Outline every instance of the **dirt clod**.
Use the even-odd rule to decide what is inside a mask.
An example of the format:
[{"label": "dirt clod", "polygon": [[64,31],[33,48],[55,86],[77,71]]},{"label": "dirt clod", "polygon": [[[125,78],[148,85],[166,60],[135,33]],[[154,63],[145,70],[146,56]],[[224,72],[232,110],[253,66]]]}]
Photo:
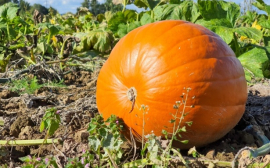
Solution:
[{"label": "dirt clod", "polygon": [[22,128],[20,133],[19,134],[18,138],[23,140],[24,139],[31,139],[32,137],[33,132],[33,128],[31,126],[27,126],[23,128]]},{"label": "dirt clod", "polygon": [[78,131],[75,135],[75,139],[77,142],[81,142],[86,143],[88,142],[89,133],[87,131],[83,130],[84,131]]},{"label": "dirt clod", "polygon": [[18,117],[13,123],[10,128],[10,135],[16,137],[18,137],[19,133],[20,133],[22,128],[28,126],[34,126],[34,124],[31,119],[31,118],[25,115],[22,115]]}]

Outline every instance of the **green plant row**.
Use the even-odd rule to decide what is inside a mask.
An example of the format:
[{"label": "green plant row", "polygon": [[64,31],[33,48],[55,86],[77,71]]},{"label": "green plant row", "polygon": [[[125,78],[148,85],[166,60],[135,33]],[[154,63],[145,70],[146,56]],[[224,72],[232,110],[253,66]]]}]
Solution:
[{"label": "green plant row", "polygon": [[[244,67],[248,81],[254,78],[259,78],[270,77],[270,66],[269,62],[270,54],[270,25],[269,12],[270,6],[265,4],[263,0],[258,0],[252,5],[258,9],[263,10],[266,14],[260,14],[254,11],[248,11],[241,15],[240,6],[232,2],[216,0],[198,0],[196,3],[191,0],[134,0],[133,4],[140,8],[147,9],[139,13],[133,10],[129,10],[125,9],[126,5],[132,3],[126,0],[114,2],[123,5],[123,10],[117,12],[107,11],[103,14],[94,15],[85,8],[81,8],[76,16],[70,13],[62,15],[50,13],[47,15],[43,15],[35,10],[35,16],[41,16],[32,18],[30,13],[20,16],[17,12],[19,8],[17,4],[8,3],[0,7],[0,73],[12,69],[13,61],[23,57],[24,62],[22,68],[27,67],[43,60],[50,61],[57,59],[62,69],[69,66],[74,66],[92,70],[100,66],[100,59],[108,56],[118,40],[137,27],[156,21],[174,19],[179,19],[202,25],[218,34],[234,51]],[[78,61],[73,57],[83,58],[90,58],[94,61],[86,62]],[[66,61],[60,61],[72,56],[73,58]]]}]

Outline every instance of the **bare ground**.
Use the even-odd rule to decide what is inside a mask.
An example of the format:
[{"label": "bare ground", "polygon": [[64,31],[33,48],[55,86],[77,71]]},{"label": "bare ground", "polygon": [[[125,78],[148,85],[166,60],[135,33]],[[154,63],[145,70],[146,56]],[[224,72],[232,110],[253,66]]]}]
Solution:
[{"label": "bare ground", "polygon": [[[28,155],[36,155],[45,156],[50,155],[70,157],[81,156],[83,149],[87,149],[88,135],[86,129],[91,118],[98,113],[96,105],[95,92],[97,73],[93,73],[86,71],[76,71],[64,76],[66,88],[49,88],[43,87],[32,94],[20,94],[10,91],[7,84],[0,86],[0,116],[5,122],[4,126],[0,127],[0,140],[25,139],[41,139],[45,137],[45,133],[40,133],[39,126],[46,109],[51,107],[55,107],[61,111],[61,125],[52,138],[61,138],[65,142],[60,145],[26,146],[6,147],[0,146],[0,165],[4,164],[11,165],[15,167],[22,165],[18,158]],[[227,161],[232,161],[239,150],[246,146],[254,148],[258,148],[263,144],[253,135],[243,131],[248,125],[257,125],[269,139],[270,137],[270,80],[264,80],[248,87],[248,100],[246,106],[246,110],[244,115],[236,127],[232,130],[223,138],[215,142],[197,150],[200,155],[212,160]],[[257,162],[263,162],[264,156],[256,159]],[[186,155],[187,151],[183,151],[183,155]],[[129,150],[128,144],[125,150]]]}]

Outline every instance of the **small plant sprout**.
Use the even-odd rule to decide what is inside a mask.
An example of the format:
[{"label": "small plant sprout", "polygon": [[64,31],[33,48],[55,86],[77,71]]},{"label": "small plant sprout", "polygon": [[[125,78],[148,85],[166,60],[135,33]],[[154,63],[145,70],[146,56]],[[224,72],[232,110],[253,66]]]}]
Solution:
[{"label": "small plant sprout", "polygon": [[44,129],[48,130],[47,131],[46,137],[53,135],[55,131],[59,128],[59,125],[61,121],[59,113],[60,113],[60,110],[56,110],[55,108],[50,108],[48,109],[47,109],[45,114],[42,119],[40,126],[40,132],[43,132]]},{"label": "small plant sprout", "polygon": [[44,139],[43,143],[46,143],[48,137],[54,134],[54,133],[59,127],[60,121],[61,123],[60,114],[59,116],[60,111],[55,108],[51,108],[47,109],[45,114],[42,119],[40,126],[40,132],[44,132],[43,131],[45,128],[47,131],[46,135]]},{"label": "small plant sprout", "polygon": [[[186,108],[194,108],[194,105],[188,106],[187,105],[187,101],[189,94],[189,93],[191,90],[191,88],[185,88],[183,89],[187,92],[186,93],[182,93],[181,97],[180,95],[181,101],[176,101],[174,105],[173,106],[174,110],[175,108],[176,110],[175,114],[172,114],[173,118],[169,121],[172,125],[173,123],[173,131],[172,133],[168,133],[165,129],[161,132],[166,136],[164,137],[168,139],[168,135],[172,136],[171,137],[168,145],[164,151],[163,152],[163,157],[169,153],[171,151],[172,151],[176,154],[181,158],[182,158],[183,163],[186,165],[186,164],[185,160],[181,157],[180,157],[181,155],[177,150],[173,150],[172,148],[172,144],[174,140],[179,141],[184,144],[188,143],[188,140],[179,140],[180,137],[181,139],[181,132],[186,132],[186,126],[182,126],[181,128],[182,121],[184,118],[188,113],[186,112]],[[192,125],[192,121],[184,123],[188,126],[190,126]],[[182,107],[181,113],[180,111],[180,107]],[[195,96],[193,96],[192,99],[195,99]],[[179,117],[178,118],[180,112],[181,116]]]},{"label": "small plant sprout", "polygon": [[97,115],[93,118],[92,118],[88,128],[89,136],[89,145],[92,151],[96,153],[97,159],[99,163],[99,168],[104,162],[109,165],[107,166],[116,167],[120,164],[120,160],[122,156],[123,152],[120,146],[123,142],[122,136],[121,136],[120,132],[123,128],[122,123],[121,125],[121,120],[114,115],[110,116],[105,122],[102,117],[103,116]]},{"label": "small plant sprout", "polygon": [[[160,137],[155,136],[154,131],[147,135],[146,136],[144,130],[147,123],[145,117],[149,110],[148,106],[142,105],[140,109],[143,115],[142,121],[142,136],[141,159],[137,160],[124,164],[124,167],[130,167],[139,166],[143,167],[147,165],[151,165],[154,167],[168,167],[169,163],[172,158],[170,152],[174,152],[174,156],[178,156],[179,158],[186,167],[189,167],[187,162],[185,161],[180,152],[172,147],[173,141],[179,141],[182,143],[188,143],[188,140],[179,140],[181,137],[180,132],[186,132],[186,125],[191,126],[193,121],[182,123],[184,118],[188,114],[186,111],[187,108],[194,108],[194,105],[187,105],[188,96],[192,88],[184,88],[185,92],[180,96],[181,100],[174,102],[176,103],[172,107],[176,110],[175,114],[172,114],[173,118],[169,121],[173,126],[173,131],[169,132],[164,129],[163,128],[162,132],[167,140],[162,141]],[[194,95],[191,99],[195,99]]]},{"label": "small plant sprout", "polygon": [[10,82],[10,90],[16,92],[20,94],[28,93],[29,94],[33,94],[34,92],[42,87],[42,85],[38,83],[38,81],[35,75],[33,78],[23,78],[20,80],[13,80],[11,84]]}]

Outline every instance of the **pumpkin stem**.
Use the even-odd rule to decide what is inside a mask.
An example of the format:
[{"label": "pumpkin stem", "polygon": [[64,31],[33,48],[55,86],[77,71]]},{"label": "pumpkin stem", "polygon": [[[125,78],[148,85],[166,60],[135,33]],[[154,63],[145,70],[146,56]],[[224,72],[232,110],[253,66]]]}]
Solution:
[{"label": "pumpkin stem", "polygon": [[137,92],[135,88],[133,87],[129,88],[129,90],[127,91],[127,95],[128,99],[132,102],[132,107],[129,113],[131,113],[132,112],[134,108],[135,102],[137,96]]}]

